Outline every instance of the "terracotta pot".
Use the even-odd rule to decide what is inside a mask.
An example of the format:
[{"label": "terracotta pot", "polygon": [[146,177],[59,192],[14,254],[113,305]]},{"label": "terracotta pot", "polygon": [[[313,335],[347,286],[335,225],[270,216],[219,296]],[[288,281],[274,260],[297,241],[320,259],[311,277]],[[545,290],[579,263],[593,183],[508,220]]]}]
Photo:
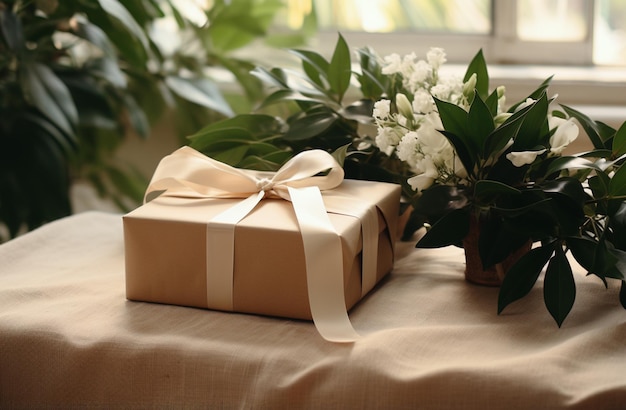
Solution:
[{"label": "terracotta pot", "polygon": [[529,241],[517,250],[511,254],[501,262],[487,269],[483,269],[478,247],[480,232],[480,222],[473,216],[470,220],[470,228],[468,234],[463,240],[466,261],[465,278],[470,283],[486,286],[500,286],[507,271],[525,254],[531,249],[532,243],[533,242]]}]

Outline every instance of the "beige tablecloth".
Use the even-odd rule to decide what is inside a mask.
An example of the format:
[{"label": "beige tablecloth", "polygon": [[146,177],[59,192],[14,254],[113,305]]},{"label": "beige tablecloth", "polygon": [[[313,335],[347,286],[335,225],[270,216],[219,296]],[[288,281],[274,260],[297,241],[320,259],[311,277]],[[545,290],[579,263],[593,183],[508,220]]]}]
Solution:
[{"label": "beige tablecloth", "polygon": [[577,300],[563,327],[559,330],[543,306],[540,282],[527,298],[512,305],[500,316],[496,315],[497,289],[473,286],[463,281],[463,255],[458,249],[414,250],[412,244],[399,244],[401,255],[392,274],[350,313],[354,326],[364,336],[357,343],[345,345],[328,343],[318,335],[312,323],[129,301],[125,299],[122,227],[120,215],[91,212],[66,218],[0,246],[0,408],[234,408],[267,409],[300,408],[461,408],[465,409],[596,408],[626,408],[626,312],[617,303],[617,285],[612,283],[607,291],[598,279],[577,277]]}]

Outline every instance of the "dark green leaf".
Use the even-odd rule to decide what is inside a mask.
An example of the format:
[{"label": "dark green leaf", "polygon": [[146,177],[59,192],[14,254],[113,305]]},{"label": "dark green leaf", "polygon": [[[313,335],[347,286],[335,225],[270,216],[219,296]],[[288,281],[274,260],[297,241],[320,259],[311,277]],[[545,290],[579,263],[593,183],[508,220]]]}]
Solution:
[{"label": "dark green leaf", "polygon": [[328,68],[328,79],[331,89],[336,93],[338,97],[337,101],[340,102],[349,86],[352,73],[351,70],[351,61],[349,48],[343,36],[339,35],[337,43]]},{"label": "dark green leaf", "polygon": [[548,175],[565,170],[568,171],[574,169],[592,169],[596,170],[601,171],[601,168],[593,162],[581,157],[575,156],[564,156],[558,158],[551,162],[546,173]]},{"label": "dark green leaf", "polygon": [[626,153],[626,122],[624,122],[617,131],[613,140],[612,151],[613,157],[618,157]]},{"label": "dark green leaf", "polygon": [[611,179],[609,186],[609,194],[612,196],[622,196],[626,195],[626,166],[621,166],[615,173]]},{"label": "dark green leaf", "polygon": [[464,82],[468,81],[472,74],[476,73],[477,79],[476,88],[481,98],[486,99],[488,95],[489,89],[489,77],[488,73],[487,66],[483,53],[481,49],[473,58],[467,68],[464,78]]},{"label": "dark green leaf", "polygon": [[471,145],[466,144],[466,140],[464,140],[455,134],[447,131],[440,131],[442,135],[446,137],[454,148],[455,151],[469,176],[473,176],[475,172],[474,171],[476,160],[475,152]]},{"label": "dark green leaf", "polygon": [[49,118],[51,122],[61,129],[66,135],[73,135],[75,126],[78,122],[78,112],[75,106],[70,93],[66,86],[50,68],[40,63],[34,63],[30,64],[23,64],[21,74],[22,87],[30,103],[34,105],[41,113]]},{"label": "dark green leaf", "polygon": [[471,145],[471,141],[469,141],[468,134],[469,134],[468,129],[469,125],[468,114],[465,110],[457,105],[438,99],[434,97],[442,123],[444,127],[444,130],[459,137],[467,147],[467,152],[475,152],[477,147],[476,145]]},{"label": "dark green leaf", "polygon": [[526,296],[534,286],[543,268],[549,260],[557,245],[555,241],[530,250],[526,255],[522,256],[518,262],[507,272],[505,276],[499,292],[498,303],[498,315],[511,303]]},{"label": "dark green leaf", "polygon": [[549,312],[556,322],[560,328],[562,324],[569,313],[574,303],[576,292],[575,284],[571,267],[567,258],[561,247],[557,247],[556,252],[548,264],[544,281],[544,302]]},{"label": "dark green leaf", "polygon": [[607,148],[604,144],[604,138],[600,134],[600,132],[597,123],[581,112],[574,109],[570,107],[565,105],[561,105],[567,114],[572,117],[576,118],[581,125],[591,141],[593,145],[596,149],[600,149]]},{"label": "dark green leaf", "polygon": [[23,36],[22,27],[21,23],[17,16],[13,13],[10,7],[6,6],[0,11],[0,29],[9,48],[14,51],[22,50],[25,44]]},{"label": "dark green leaf", "polygon": [[[481,97],[477,95],[471,104],[467,119],[468,123],[468,130],[472,140],[472,145],[476,147],[484,148],[486,140],[495,128],[495,125],[490,110]],[[491,153],[482,151],[482,157],[485,158]]]},{"label": "dark green leaf", "polygon": [[124,6],[118,0],[98,0],[99,3],[103,10],[120,21],[133,36],[139,40],[146,50],[148,48],[148,40],[143,30]]},{"label": "dark green leaf", "polygon": [[620,291],[619,293],[619,297],[620,303],[625,310],[626,308],[626,281],[623,280],[621,283]]},{"label": "dark green leaf", "polygon": [[519,195],[521,192],[517,189],[506,184],[497,181],[489,180],[480,180],[475,183],[474,196],[481,198],[488,197],[501,194],[506,195]]},{"label": "dark green leaf", "polygon": [[514,141],[516,139],[522,123],[523,118],[519,117],[514,118],[512,117],[503,124],[494,130],[486,139],[482,149],[485,155],[492,154],[500,154],[510,141]]},{"label": "dark green leaf", "polygon": [[541,97],[528,107],[528,110],[523,113],[523,121],[519,131],[512,147],[512,151],[527,151],[532,150],[548,142],[543,140],[549,135],[549,131],[547,119],[548,109],[549,104],[545,92]]},{"label": "dark green leaf", "polygon": [[[568,237],[566,240],[567,245],[576,261],[591,275],[595,270],[595,262],[598,243],[593,239],[586,237]],[[603,276],[598,276],[603,280],[606,286],[606,281]]]},{"label": "dark green leaf", "polygon": [[438,220],[416,244],[416,248],[437,248],[452,245],[458,245],[467,234],[469,230],[469,212],[467,208],[460,208],[452,211]]},{"label": "dark green leaf", "polygon": [[104,31],[98,26],[83,19],[78,19],[76,34],[77,35],[85,39],[97,47],[103,52],[105,57],[111,59],[115,59],[117,58],[115,50],[108,37]]},{"label": "dark green leaf", "polygon": [[289,141],[293,141],[306,140],[324,133],[327,130],[338,120],[336,114],[326,111],[319,112],[304,116],[291,123],[289,129],[285,135],[284,138]]}]

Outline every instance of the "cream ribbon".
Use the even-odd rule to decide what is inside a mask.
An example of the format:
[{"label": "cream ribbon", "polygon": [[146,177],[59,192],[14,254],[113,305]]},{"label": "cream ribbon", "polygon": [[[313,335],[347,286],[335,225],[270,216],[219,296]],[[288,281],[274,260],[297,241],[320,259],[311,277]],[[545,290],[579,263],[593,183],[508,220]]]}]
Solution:
[{"label": "cream ribbon", "polygon": [[[312,317],[318,332],[327,340],[335,342],[354,342],[359,336],[350,323],[346,309],[344,293],[342,251],[340,238],[331,223],[320,190],[331,190],[342,183],[344,171],[331,155],[321,150],[305,151],[295,156],[275,173],[238,169],[210,158],[189,147],[183,147],[161,160],[146,192],[145,201],[164,192],[168,196],[224,198],[246,198],[213,218],[207,223],[207,303],[210,308],[229,311],[233,311],[234,231],[235,225],[251,212],[264,197],[282,198],[292,202],[303,240],[308,292]],[[362,294],[367,293],[376,284],[376,274],[378,238],[378,218],[375,206],[346,197],[332,197],[326,201],[331,212],[354,216],[361,220],[363,241],[362,260]]]}]

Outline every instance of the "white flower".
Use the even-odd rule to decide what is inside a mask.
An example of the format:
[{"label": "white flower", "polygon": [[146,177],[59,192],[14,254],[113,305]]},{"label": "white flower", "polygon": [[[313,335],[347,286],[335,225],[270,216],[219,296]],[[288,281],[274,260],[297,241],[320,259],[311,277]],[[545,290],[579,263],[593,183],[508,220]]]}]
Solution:
[{"label": "white flower", "polygon": [[506,158],[512,162],[514,166],[519,167],[524,165],[531,164],[535,160],[537,156],[542,154],[547,151],[545,149],[535,151],[529,151],[511,152],[506,154]]},{"label": "white flower", "polygon": [[431,177],[426,174],[419,174],[421,175],[416,175],[408,179],[407,181],[411,187],[414,191],[419,192],[433,185],[435,178]]},{"label": "white flower", "polygon": [[378,130],[377,135],[375,140],[377,145],[382,151],[386,151],[390,148],[396,146],[402,138],[403,134],[401,130],[395,127],[379,127]]},{"label": "white flower", "polygon": [[577,138],[579,131],[578,127],[571,118],[566,120],[562,118],[550,116],[548,120],[550,130],[556,128],[555,132],[550,138],[550,150],[551,154],[560,155],[567,146]]},{"label": "white flower", "polygon": [[436,47],[431,47],[427,54],[427,59],[429,64],[435,69],[437,69],[446,62],[446,54],[444,49]]},{"label": "white flower", "polygon": [[384,120],[388,118],[390,113],[390,100],[383,99],[376,102],[375,102],[373,111],[373,115],[376,119],[380,119]]},{"label": "white flower", "polygon": [[437,168],[434,162],[429,158],[425,158],[417,164],[418,174],[408,179],[407,181],[416,192],[419,192],[431,186],[439,175]]},{"label": "white flower", "polygon": [[432,68],[427,62],[423,60],[419,60],[417,63],[413,64],[410,74],[408,77],[408,84],[406,84],[410,89],[414,91],[416,90],[431,77],[432,73]]},{"label": "white flower", "polygon": [[382,73],[387,75],[401,72],[402,68],[402,59],[399,54],[394,53],[384,57],[384,65],[382,68]]},{"label": "white flower", "polygon": [[435,106],[434,101],[430,93],[426,89],[421,88],[415,93],[412,105],[414,112],[419,113],[426,114],[430,113],[434,110]]},{"label": "white flower", "polygon": [[411,168],[414,168],[416,163],[424,156],[419,153],[419,141],[417,132],[413,131],[408,131],[402,138],[399,142],[397,148],[396,152],[399,159],[406,162]]}]

